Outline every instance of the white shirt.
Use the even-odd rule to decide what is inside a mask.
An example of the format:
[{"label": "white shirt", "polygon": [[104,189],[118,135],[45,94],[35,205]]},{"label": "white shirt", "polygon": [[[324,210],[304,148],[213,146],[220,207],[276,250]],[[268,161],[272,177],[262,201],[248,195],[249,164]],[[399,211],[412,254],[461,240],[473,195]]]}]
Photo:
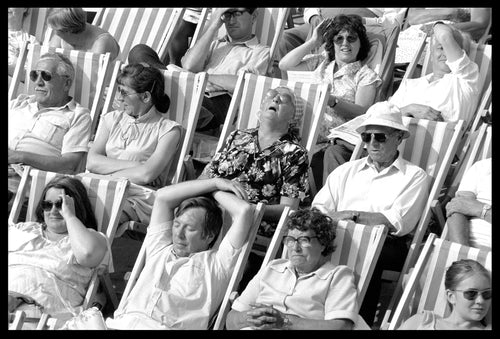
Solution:
[{"label": "white shirt", "polygon": [[218,248],[195,253],[187,257],[177,258],[172,252],[173,245],[171,241],[167,241],[166,233],[168,228],[172,227],[172,220],[158,225],[150,225],[144,243],[146,250],[146,263],[134,287],[121,307],[114,312],[114,319],[109,318],[105,321],[109,328],[120,329],[172,329],[207,330],[210,318],[214,315],[222,300],[241,249],[234,249],[226,236],[221,242]]},{"label": "white shirt", "polygon": [[[476,195],[476,199],[481,202],[491,205],[492,203],[492,158],[488,158],[476,162],[465,172],[457,191],[467,191],[472,192]],[[491,248],[492,240],[491,235],[492,224],[480,218],[471,218],[469,225],[469,243],[474,247],[481,246]]]},{"label": "white shirt", "polygon": [[324,186],[316,195],[312,203],[312,207],[316,207],[325,214],[347,210],[382,213],[398,231],[390,233],[396,236],[402,236],[412,232],[420,218],[429,194],[429,179],[427,173],[419,167],[403,159],[400,153],[398,158],[388,167],[378,172],[369,157],[347,162],[336,168],[328,177]]},{"label": "white shirt", "polygon": [[429,106],[441,112],[444,121],[452,121],[465,120],[467,124],[471,120],[476,108],[479,95],[479,69],[477,64],[470,60],[464,50],[462,56],[453,62],[445,61],[451,71],[440,79],[431,82],[432,73],[420,78],[412,79],[408,79],[402,82],[399,88],[389,100],[389,102],[401,108],[410,104],[420,104]]}]

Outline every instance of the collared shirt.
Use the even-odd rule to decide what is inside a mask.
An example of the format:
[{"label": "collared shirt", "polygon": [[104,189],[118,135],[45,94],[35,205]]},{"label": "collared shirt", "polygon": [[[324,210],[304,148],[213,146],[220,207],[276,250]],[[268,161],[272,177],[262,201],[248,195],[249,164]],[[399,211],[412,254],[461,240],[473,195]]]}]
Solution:
[{"label": "collared shirt", "polygon": [[438,80],[431,81],[433,73],[427,75],[416,79],[408,79],[402,82],[399,88],[388,101],[401,108],[411,104],[420,104],[429,106],[441,112],[444,121],[453,121],[464,120],[468,122],[471,120],[476,108],[479,96],[479,69],[477,64],[470,60],[464,51],[462,51],[462,56],[453,62],[445,61],[451,71]]},{"label": "collared shirt", "polygon": [[[137,118],[132,117],[123,111],[113,111],[102,115],[97,131],[96,137],[103,133],[109,134],[105,147],[106,156],[115,159],[142,162],[146,162],[156,150],[159,140],[175,128],[183,128],[177,122],[170,120],[163,114],[157,111],[153,106],[147,113]],[[160,180],[155,180],[155,182],[165,182],[169,169],[165,169],[160,175]],[[170,151],[175,152],[176,148]]]},{"label": "collared shirt", "polygon": [[[336,64],[335,60],[328,62],[326,51],[325,53],[314,55],[307,55],[304,59],[307,63],[308,70],[314,71],[314,78],[319,82],[327,83],[331,85],[330,94],[336,96],[349,103],[355,103],[356,93],[360,87],[374,85],[376,89],[382,82],[379,76],[370,68],[366,65],[362,65],[361,61],[356,61],[345,65],[341,67],[334,73],[334,68]],[[334,108],[327,106],[318,136],[318,142],[324,142],[328,140],[329,129],[339,126],[349,120],[336,113]]]},{"label": "collared shirt", "polygon": [[422,214],[429,192],[429,178],[425,171],[419,167],[403,159],[400,153],[398,158],[388,167],[378,172],[373,163],[369,157],[347,162],[336,168],[328,177],[324,186],[317,194],[312,202],[312,206],[317,208],[326,214],[348,210],[382,213],[396,229],[392,234],[396,236],[402,236],[408,234],[414,229]]},{"label": "collared shirt", "polygon": [[[491,205],[492,203],[492,158],[488,158],[476,162],[465,172],[457,191],[467,191],[475,194],[477,200],[483,203]],[[475,217],[469,219],[469,238],[470,244],[474,247],[481,246],[491,248],[492,240],[492,224],[480,218]]]},{"label": "collared shirt", "polygon": [[87,152],[90,135],[91,125],[91,118],[89,110],[77,103],[73,99],[63,106],[39,109],[34,95],[30,96],[21,94],[17,99],[11,100],[8,115],[8,127],[9,148],[18,151],[25,151],[48,156],[61,156],[61,154],[75,152]]},{"label": "collared shirt", "polygon": [[167,229],[172,227],[172,220],[158,225],[150,225],[144,242],[146,253],[146,263],[134,287],[121,307],[114,312],[114,319],[108,318],[105,323],[111,328],[120,329],[172,329],[207,330],[209,319],[214,315],[222,300],[240,251],[232,247],[227,237],[222,240],[218,248],[195,253],[187,257],[177,258],[172,251],[172,242],[167,240]]},{"label": "collared shirt", "polygon": [[241,183],[247,193],[249,201],[253,203],[262,202],[269,204],[279,204],[281,196],[292,198],[299,198],[301,193],[305,194],[307,188],[308,168],[308,161],[307,152],[293,135],[288,133],[283,136],[265,149],[261,149],[258,140],[258,127],[253,129],[233,131],[226,141],[225,147],[220,152],[216,153],[209,164],[205,167],[203,174],[211,178],[220,177],[232,180],[236,179]]},{"label": "collared shirt", "polygon": [[240,70],[248,70],[260,75],[265,75],[269,64],[270,56],[270,47],[260,44],[256,36],[244,42],[234,42],[230,41],[227,35],[224,37],[216,40],[211,43],[209,52],[203,69],[209,74],[230,74],[237,75]]},{"label": "collared shirt", "polygon": [[297,277],[288,259],[278,259],[272,261],[253,278],[239,297],[233,302],[232,309],[241,312],[251,309],[251,304],[258,303],[270,304],[279,311],[283,313],[296,315],[302,318],[322,320],[341,319],[350,319],[356,324],[358,317],[357,292],[352,271],[349,267],[343,265],[335,266],[329,261],[313,272]]}]

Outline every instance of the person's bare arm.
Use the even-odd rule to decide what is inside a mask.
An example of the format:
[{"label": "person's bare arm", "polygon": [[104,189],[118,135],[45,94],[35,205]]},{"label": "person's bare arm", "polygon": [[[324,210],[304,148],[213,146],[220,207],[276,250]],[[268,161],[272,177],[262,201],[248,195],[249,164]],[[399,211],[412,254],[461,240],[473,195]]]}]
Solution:
[{"label": "person's bare arm", "polygon": [[[357,89],[355,99],[355,103],[352,103],[345,101],[341,98],[330,95],[328,102],[328,106],[334,106],[335,112],[349,120],[366,113],[367,109],[372,105],[375,99],[376,91],[375,83],[367,86],[361,86]],[[334,103],[336,99],[337,103]]]},{"label": "person's bare arm", "polygon": [[461,244],[469,246],[469,219],[461,213],[454,213],[448,217],[446,221],[448,226],[448,240]]},{"label": "person's bare arm", "polygon": [[55,34],[54,33],[49,42],[49,46],[52,47],[61,48],[62,46],[61,41],[63,40],[60,37]]},{"label": "person's bare arm", "polygon": [[492,8],[479,8],[471,7],[471,17],[470,21],[453,23],[453,26],[461,31],[470,33],[473,39],[477,41],[484,35],[487,28],[490,23],[491,17]]},{"label": "person's bare arm", "polygon": [[433,21],[440,20],[453,20],[456,16],[458,8],[417,8],[413,7],[409,9],[407,19],[410,25],[423,24]]},{"label": "person's bare arm", "polygon": [[81,265],[87,267],[95,267],[99,265],[106,254],[107,248],[106,240],[102,235],[90,230],[76,217],[75,212],[74,202],[73,198],[67,195],[61,195],[62,203],[61,214],[66,222],[67,228],[72,250],[73,251],[77,262]]},{"label": "person's bare arm", "polygon": [[463,54],[463,50],[455,39],[451,26],[442,23],[438,23],[433,26],[434,36],[435,38],[442,46],[448,62],[453,62],[459,59]]},{"label": "person's bare arm", "polygon": [[209,48],[211,43],[217,35],[219,28],[224,24],[221,19],[222,14],[230,8],[218,8],[213,12],[207,29],[193,47],[189,49],[181,60],[182,66],[184,68],[191,72],[195,73],[203,71],[209,54],[210,48]]},{"label": "person's bare arm", "polygon": [[29,165],[42,170],[63,173],[68,173],[73,174],[77,168],[85,153],[86,152],[71,152],[65,153],[60,156],[48,156],[25,151],[17,151],[9,149],[8,152],[8,164],[19,163]]}]

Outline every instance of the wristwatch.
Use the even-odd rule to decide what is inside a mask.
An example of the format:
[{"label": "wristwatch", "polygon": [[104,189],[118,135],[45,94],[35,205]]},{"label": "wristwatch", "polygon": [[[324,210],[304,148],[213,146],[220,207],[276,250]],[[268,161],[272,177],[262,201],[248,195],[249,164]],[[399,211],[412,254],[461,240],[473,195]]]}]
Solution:
[{"label": "wristwatch", "polygon": [[484,204],[483,207],[480,218],[483,219],[485,219],[486,213],[491,209],[491,205],[487,204]]},{"label": "wristwatch", "polygon": [[338,98],[335,97],[334,102],[334,104],[329,107],[333,108],[337,105],[339,101]]},{"label": "wristwatch", "polygon": [[356,211],[354,212],[353,213],[352,220],[356,223],[359,217],[360,213]]}]

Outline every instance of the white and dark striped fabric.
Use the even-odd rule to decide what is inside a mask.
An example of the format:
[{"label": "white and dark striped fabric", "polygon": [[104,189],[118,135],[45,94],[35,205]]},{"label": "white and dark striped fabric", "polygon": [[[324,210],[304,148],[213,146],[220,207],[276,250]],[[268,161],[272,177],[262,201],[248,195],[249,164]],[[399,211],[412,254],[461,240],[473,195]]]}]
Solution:
[{"label": "white and dark striped fabric", "polygon": [[131,48],[138,44],[146,44],[158,53],[161,60],[165,55],[167,42],[171,36],[174,28],[182,17],[185,8],[104,8],[101,13],[98,13],[95,18],[93,24],[98,26],[107,31],[115,38],[120,46],[120,53],[117,59],[125,62]]},{"label": "white and dark striped fabric", "polygon": [[45,42],[45,35],[47,27],[46,18],[51,8],[29,8],[28,12],[23,22],[23,30],[27,32],[31,35],[35,36],[38,42],[41,43]]}]

